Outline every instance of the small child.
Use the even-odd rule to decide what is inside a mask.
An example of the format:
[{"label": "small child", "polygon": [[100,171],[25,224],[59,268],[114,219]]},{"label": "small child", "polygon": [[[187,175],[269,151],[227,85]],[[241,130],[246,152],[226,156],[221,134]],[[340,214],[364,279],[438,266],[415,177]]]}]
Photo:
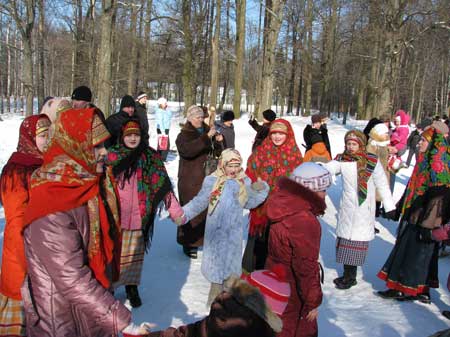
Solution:
[{"label": "small child", "polygon": [[120,280],[115,284],[116,288],[121,285],[125,285],[127,298],[132,307],[140,307],[141,301],[137,287],[140,283],[145,251],[151,244],[155,217],[159,204],[163,201],[172,219],[180,217],[183,213],[178,201],[174,195],[171,182],[161,158],[156,151],[147,145],[138,119],[131,119],[122,126],[119,143],[109,149],[107,164],[112,166],[113,173],[117,180],[120,202],[122,237],[122,245],[120,263]]},{"label": "small child", "polygon": [[208,208],[204,240],[202,264],[201,269],[204,276],[211,284],[207,305],[209,306],[214,298],[223,290],[223,282],[232,274],[241,274],[242,250],[242,242],[244,235],[245,222],[243,218],[243,209],[255,208],[265,200],[269,191],[268,183],[259,180],[253,183],[245,174],[242,168],[242,158],[238,151],[233,149],[226,149],[221,153],[217,170],[210,175],[205,177],[200,192],[187,204],[183,206],[184,217],[176,220],[177,224],[185,223]]}]

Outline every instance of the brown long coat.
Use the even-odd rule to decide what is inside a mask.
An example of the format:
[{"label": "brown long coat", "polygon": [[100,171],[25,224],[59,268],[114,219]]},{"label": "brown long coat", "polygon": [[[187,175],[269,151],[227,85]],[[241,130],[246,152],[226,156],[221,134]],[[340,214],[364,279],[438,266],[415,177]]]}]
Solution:
[{"label": "brown long coat", "polygon": [[[176,144],[180,158],[179,160],[178,183],[178,189],[179,201],[182,206],[186,204],[195,197],[201,188],[205,173],[204,165],[207,159],[208,154],[212,149],[212,141],[208,136],[209,126],[203,123],[204,131],[201,135],[188,121],[182,128],[176,139]],[[190,246],[202,246],[203,240],[206,217],[206,210],[185,225],[178,228],[177,237],[177,242],[183,245]],[[219,146],[214,147],[219,149]]]}]

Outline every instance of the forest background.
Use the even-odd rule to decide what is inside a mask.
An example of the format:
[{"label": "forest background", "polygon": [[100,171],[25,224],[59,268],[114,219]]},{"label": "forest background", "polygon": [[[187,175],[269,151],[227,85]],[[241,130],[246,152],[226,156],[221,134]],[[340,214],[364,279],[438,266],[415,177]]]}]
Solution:
[{"label": "forest background", "polygon": [[450,94],[450,0],[152,0],[0,0],[0,113],[10,113],[22,107],[28,115],[40,107],[45,96],[69,96],[77,85],[88,85],[94,93],[94,103],[107,115],[114,112],[117,98],[144,90],[151,100],[163,96],[173,101],[184,102],[185,107],[196,104],[233,108],[237,116],[245,111],[260,117],[263,110],[275,105],[279,113],[309,115],[312,109],[327,112],[351,113],[362,119],[388,114],[399,108],[407,110],[416,121],[425,115],[448,115]]}]

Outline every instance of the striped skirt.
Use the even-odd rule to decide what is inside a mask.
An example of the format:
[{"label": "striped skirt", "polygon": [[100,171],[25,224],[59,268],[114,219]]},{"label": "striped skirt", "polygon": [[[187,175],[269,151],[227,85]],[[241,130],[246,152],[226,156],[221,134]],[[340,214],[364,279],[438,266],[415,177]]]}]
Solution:
[{"label": "striped skirt", "polygon": [[369,245],[369,241],[353,241],[338,237],[336,244],[336,259],[337,263],[348,265],[357,266],[361,266],[364,264],[367,254]]},{"label": "striped skirt", "polygon": [[0,336],[8,336],[12,337],[19,336],[26,336],[25,316],[24,312],[24,308],[21,300],[17,300],[7,297],[0,293]]},{"label": "striped skirt", "polygon": [[114,284],[114,288],[123,285],[139,285],[140,283],[144,259],[145,249],[143,235],[141,230],[122,230],[122,248],[120,262],[120,276],[119,281]]}]

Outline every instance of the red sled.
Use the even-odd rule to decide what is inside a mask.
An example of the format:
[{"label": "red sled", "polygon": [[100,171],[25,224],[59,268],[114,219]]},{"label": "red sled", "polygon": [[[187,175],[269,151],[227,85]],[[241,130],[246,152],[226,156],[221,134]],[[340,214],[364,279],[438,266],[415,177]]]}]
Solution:
[{"label": "red sled", "polygon": [[164,151],[168,150],[169,138],[169,136],[167,135],[159,135],[158,138],[158,145],[157,149],[163,151]]}]

